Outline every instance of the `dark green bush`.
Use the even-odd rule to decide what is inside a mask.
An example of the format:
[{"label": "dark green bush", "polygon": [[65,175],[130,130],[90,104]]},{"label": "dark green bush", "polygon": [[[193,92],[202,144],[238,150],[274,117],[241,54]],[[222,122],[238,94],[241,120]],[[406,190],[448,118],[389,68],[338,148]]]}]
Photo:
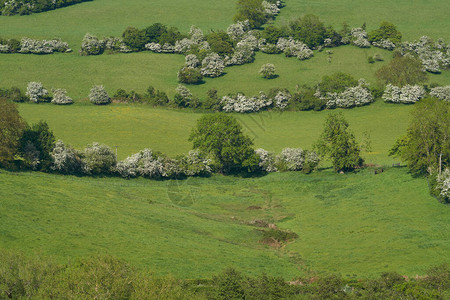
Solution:
[{"label": "dark green bush", "polygon": [[382,40],[389,40],[393,43],[395,44],[399,44],[401,43],[402,35],[397,29],[395,25],[389,22],[383,21],[385,22],[382,22],[379,28],[368,33],[368,39],[371,43],[375,42],[379,42]]},{"label": "dark green bush", "polygon": [[289,25],[289,35],[296,39],[301,41],[307,45],[308,47],[313,48],[323,44],[324,41],[327,36],[327,29],[324,24],[317,16],[309,14],[297,19],[290,22]]},{"label": "dark green bush", "polygon": [[318,86],[322,94],[329,93],[338,93],[343,92],[346,88],[358,85],[358,81],[348,74],[339,72],[333,74],[329,76],[326,75],[322,77],[322,81],[320,82]]},{"label": "dark green bush", "polygon": [[216,32],[211,32],[211,33],[207,35],[206,39],[209,44],[210,44],[211,51],[216,53],[220,55],[224,55],[231,54],[233,51],[233,42],[229,35],[226,32],[220,31]]},{"label": "dark green bush", "polygon": [[192,84],[196,84],[201,82],[203,78],[203,77],[198,69],[196,68],[182,67],[178,73],[178,81],[181,83]]}]

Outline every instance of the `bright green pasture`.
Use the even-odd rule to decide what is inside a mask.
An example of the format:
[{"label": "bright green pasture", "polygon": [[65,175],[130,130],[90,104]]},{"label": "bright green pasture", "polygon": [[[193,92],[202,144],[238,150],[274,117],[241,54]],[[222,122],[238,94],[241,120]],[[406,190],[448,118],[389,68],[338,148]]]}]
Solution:
[{"label": "bright green pasture", "polygon": [[88,32],[95,35],[104,36],[120,36],[127,26],[134,26],[140,28],[144,28],[156,22],[177,27],[183,32],[188,32],[192,24],[206,31],[210,29],[226,29],[231,22],[235,11],[235,0],[231,1],[210,0],[206,3],[202,1],[176,0],[167,1],[163,0],[95,0],[91,2],[86,2],[61,9],[25,16],[14,16],[10,17],[0,16],[0,36],[20,38],[24,36],[43,39],[59,37],[68,42],[72,49],[76,50],[80,49],[82,37]]},{"label": "bright green pasture", "polygon": [[[202,114],[187,111],[171,110],[142,105],[122,105],[114,104],[107,106],[96,106],[89,104],[77,104],[70,106],[58,106],[51,104],[20,104],[19,109],[21,114],[30,124],[42,119],[47,121],[57,137],[77,148],[82,149],[89,143],[96,141],[112,146],[118,146],[118,156],[122,159],[129,155],[145,148],[151,148],[173,156],[186,153],[193,147],[188,140],[191,129]],[[261,147],[267,150],[277,152],[286,147],[299,147],[310,149],[321,133],[324,121],[330,111],[310,112],[266,112],[255,114],[234,114],[243,126],[244,130],[255,142],[255,147]],[[387,156],[388,151],[398,137],[404,134],[409,123],[411,106],[403,105],[387,104],[379,101],[368,106],[346,110],[341,110],[358,138],[362,140],[364,131],[370,134],[372,145],[372,153],[362,153],[368,163],[391,164],[393,159]]]},{"label": "bright green pasture", "polygon": [[[97,253],[110,253],[140,267],[150,268],[158,275],[170,273],[179,278],[209,277],[228,266],[233,266],[248,274],[266,273],[290,279],[296,276],[327,272],[340,273],[345,276],[372,277],[391,270],[407,275],[423,274],[427,267],[448,261],[449,241],[449,207],[441,204],[429,195],[426,180],[412,178],[404,168],[387,170],[377,176],[369,169],[356,174],[338,175],[329,170],[306,175],[298,173],[281,173],[253,179],[245,179],[215,175],[209,179],[193,178],[183,181],[155,181],[143,179],[129,180],[114,178],[84,178],[36,173],[0,173],[0,247],[53,256],[61,262]],[[280,250],[259,244],[261,235],[257,227],[245,225],[256,219],[263,220],[297,233],[300,238]],[[262,209],[248,210],[248,206],[258,206]]]},{"label": "bright green pasture", "polygon": [[[0,56],[0,65],[1,87],[20,86],[24,91],[28,82],[33,81],[41,81],[47,89],[56,88],[66,88],[69,96],[77,100],[86,99],[92,86],[102,84],[112,96],[117,89],[135,90],[140,93],[144,93],[149,85],[164,91],[172,98],[177,86],[177,72],[184,63],[183,55],[145,53],[120,54],[82,57],[77,55],[67,54],[56,54],[44,56],[14,54]],[[225,74],[218,78],[206,79],[204,84],[187,86],[199,98],[204,99],[207,91],[212,88],[216,88],[220,95],[239,91],[251,95],[255,95],[260,91],[267,91],[274,87],[285,87],[294,92],[297,85],[313,85],[319,82],[323,76],[338,72],[348,73],[357,78],[364,78],[372,84],[376,84],[375,72],[382,66],[391,59],[391,53],[377,48],[363,49],[352,46],[346,46],[333,49],[331,62],[327,61],[328,53],[316,51],[314,57],[305,61],[300,61],[294,58],[287,58],[283,55],[272,55],[257,53],[255,63],[225,68]],[[275,65],[278,78],[269,80],[262,78],[259,74],[260,67],[266,63],[271,63]],[[429,81],[444,84],[450,84],[450,71],[445,71],[439,75],[429,75]],[[372,64],[367,63],[367,57],[376,54],[381,54],[386,61]]]},{"label": "bright green pasture", "polygon": [[340,29],[343,22],[347,22],[352,27],[361,27],[365,21],[369,31],[377,28],[382,21],[388,21],[394,23],[403,35],[403,40],[411,41],[419,39],[421,36],[426,35],[436,39],[441,38],[450,41],[450,19],[447,14],[450,10],[450,2],[446,0],[416,0],[412,1],[402,0],[395,1],[387,0],[368,1],[366,0],[341,0],[337,1],[329,0],[300,1],[296,0],[285,0],[286,7],[282,9],[276,21],[277,24],[285,24],[290,20],[304,14],[314,14],[320,17],[324,23],[332,25],[336,28]]}]

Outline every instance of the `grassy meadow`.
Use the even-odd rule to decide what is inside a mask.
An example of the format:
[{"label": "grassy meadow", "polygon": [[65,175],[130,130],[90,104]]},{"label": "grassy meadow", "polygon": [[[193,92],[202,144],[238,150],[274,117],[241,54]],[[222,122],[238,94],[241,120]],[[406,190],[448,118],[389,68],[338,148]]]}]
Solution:
[{"label": "grassy meadow", "polygon": [[[171,274],[179,278],[206,278],[231,265],[250,275],[263,273],[290,279],[295,276],[337,272],[347,277],[376,277],[382,272],[394,270],[409,276],[423,273],[429,266],[446,262],[449,249],[449,207],[441,204],[429,195],[426,180],[412,178],[404,168],[391,168],[376,176],[371,169],[356,174],[338,175],[329,170],[308,175],[296,173],[272,174],[261,178],[245,179],[216,175],[211,178],[193,178],[182,181],[125,180],[114,178],[84,178],[36,173],[0,173],[0,247],[21,250],[28,254],[38,253],[52,256],[61,262],[98,253],[109,253],[142,268],[148,268],[158,275]],[[300,237],[281,248],[274,248],[260,243],[262,228],[249,225],[253,220],[262,220],[294,232]],[[252,206],[261,209],[248,209]]]},{"label": "grassy meadow", "polygon": [[[150,84],[173,97],[177,83],[177,72],[184,63],[184,56],[172,54],[136,53],[82,57],[77,54],[84,34],[88,32],[100,36],[120,36],[127,26],[145,27],[157,21],[177,28],[186,33],[193,23],[205,31],[226,29],[232,22],[236,1],[226,2],[214,0],[206,5],[199,1],[145,1],[95,0],[56,10],[27,16],[0,17],[0,36],[19,38],[25,36],[41,39],[59,37],[68,42],[74,52],[68,54],[34,55],[8,54],[0,56],[0,70],[1,86],[9,87],[14,85],[24,89],[29,81],[39,81],[49,88],[66,88],[70,96],[77,100],[86,98],[93,84],[104,84],[108,92],[113,93],[119,88],[143,93]],[[284,87],[293,90],[297,84],[315,84],[325,75],[340,71],[352,74],[356,78],[364,78],[375,85],[374,72],[391,59],[391,53],[378,48],[362,49],[352,46],[333,48],[332,62],[328,62],[326,53],[315,52],[315,57],[306,61],[299,61],[294,58],[287,59],[282,55],[269,55],[258,53],[253,64],[226,68],[224,77],[205,80],[204,84],[189,87],[196,96],[203,97],[208,89],[216,87],[221,95],[238,91],[251,95],[273,87]],[[352,26],[360,26],[366,21],[368,30],[375,29],[383,19],[394,22],[407,40],[417,39],[423,35],[429,35],[434,38],[441,37],[448,40],[450,22],[446,15],[450,4],[445,0],[415,1],[413,6],[408,2],[379,1],[375,2],[359,1],[306,1],[301,2],[287,0],[275,23],[284,24],[289,20],[307,13],[317,14],[326,24],[333,24],[338,30],[344,20]],[[279,77],[270,81],[262,78],[258,73],[261,64],[272,63],[276,66]],[[438,75],[430,75],[430,82],[445,84],[450,83],[450,70]],[[381,54],[386,61],[369,64],[366,57]]]},{"label": "grassy meadow", "polygon": [[[308,175],[297,173],[276,173],[257,178],[243,178],[215,175],[210,178],[191,178],[184,181],[77,177],[28,172],[12,173],[0,169],[0,247],[52,256],[61,262],[98,253],[109,253],[142,268],[149,268],[158,275],[171,274],[179,278],[207,278],[229,266],[233,266],[250,275],[265,273],[289,279],[301,275],[339,273],[348,278],[375,277],[387,270],[410,276],[424,273],[428,267],[448,261],[450,247],[449,208],[430,196],[426,179],[412,177],[405,167],[389,168],[394,160],[387,155],[395,140],[407,131],[412,105],[386,104],[379,99],[370,105],[341,111],[360,142],[368,132],[372,147],[371,153],[361,153],[367,163],[384,166],[385,171],[375,176],[372,168],[349,174],[334,174],[326,161],[320,166],[324,169]],[[26,16],[0,17],[0,36],[8,38],[29,37],[43,39],[58,37],[70,43],[73,53],[44,55],[0,54],[0,88],[17,86],[24,90],[29,81],[41,81],[46,88],[65,88],[76,103],[70,106],[24,103],[18,105],[21,116],[29,123],[45,120],[58,138],[80,150],[94,141],[118,148],[118,158],[122,159],[147,147],[173,157],[188,152],[193,146],[187,139],[201,113],[190,110],[172,109],[130,104],[92,105],[86,99],[92,85],[103,84],[111,96],[119,88],[143,93],[151,85],[173,97],[177,84],[177,72],[184,63],[184,56],[146,52],[82,57],[77,53],[86,32],[101,36],[119,36],[127,26],[145,27],[155,22],[177,27],[184,33],[194,24],[205,30],[224,30],[232,22],[236,1],[191,1],[95,0],[52,11]],[[294,91],[298,85],[318,83],[324,75],[342,71],[376,84],[375,71],[391,60],[392,53],[378,48],[361,49],[350,45],[331,49],[331,63],[327,59],[328,53],[315,51],[313,58],[303,61],[278,55],[256,53],[255,63],[226,68],[223,76],[189,87],[194,95],[202,99],[210,88],[216,88],[219,95],[240,91],[250,95],[279,86]],[[339,30],[345,20],[352,28],[366,22],[368,31],[376,28],[385,19],[396,24],[406,40],[418,39],[423,35],[450,40],[450,2],[445,0],[380,1],[301,1],[285,0],[285,5],[274,24],[281,25],[295,17],[312,12]],[[252,114],[234,114],[256,146],[278,153],[285,147],[300,147],[310,149],[319,136],[329,111],[283,112],[270,111]],[[298,238],[279,248],[261,244],[261,228],[249,225],[254,220],[262,220],[298,234]],[[258,71],[264,63],[274,63],[279,77],[269,80],[261,78]],[[429,75],[428,83],[450,84],[450,70],[438,75]],[[385,61],[368,64],[367,57],[380,53]]]},{"label": "grassy meadow", "polygon": [[[149,148],[174,156],[186,153],[192,148],[192,144],[187,140],[192,128],[201,114],[189,111],[171,110],[143,105],[134,105],[114,104],[106,106],[96,106],[88,104],[77,104],[69,106],[58,106],[51,104],[21,104],[18,109],[27,122],[35,123],[41,120],[47,121],[57,137],[79,149],[83,149],[86,145],[95,141],[107,144],[111,147],[118,146],[118,157],[122,159],[145,148]],[[317,112],[313,111],[305,112],[263,112],[255,114],[235,114],[247,134],[254,139],[255,147],[260,147],[270,151],[279,152],[286,147],[301,147],[305,149],[310,149],[321,133],[325,119],[330,112],[326,111]],[[388,165],[394,160],[386,154],[398,137],[404,134],[409,123],[409,112],[413,106],[407,105],[386,104],[380,100],[371,105],[347,110],[340,109],[349,123],[352,130],[361,142],[365,133],[369,134],[372,146],[372,152],[362,154],[368,163]]]}]

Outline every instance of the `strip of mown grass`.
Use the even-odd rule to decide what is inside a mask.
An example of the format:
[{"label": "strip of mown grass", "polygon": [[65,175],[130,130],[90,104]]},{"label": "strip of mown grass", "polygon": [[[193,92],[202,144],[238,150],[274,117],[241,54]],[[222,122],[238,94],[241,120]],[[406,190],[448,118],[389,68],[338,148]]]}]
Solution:
[{"label": "strip of mown grass", "polygon": [[[340,273],[347,277],[373,277],[388,269],[407,275],[423,274],[428,266],[445,262],[450,249],[448,221],[450,216],[448,208],[429,196],[425,179],[413,179],[402,167],[374,175],[371,169],[356,174],[338,175],[329,170],[307,175],[299,173],[285,173],[250,179],[218,176],[177,181],[127,180],[116,178],[84,178],[36,173],[0,173],[0,247],[55,256],[60,262],[97,253],[108,253],[128,261],[137,266],[148,267],[158,275],[170,273],[179,278],[206,278],[229,266],[234,266],[249,275],[264,272],[289,279],[296,275],[330,272]],[[283,248],[272,248],[258,242],[262,237],[261,228],[246,224],[260,220],[297,233],[298,238]]]}]

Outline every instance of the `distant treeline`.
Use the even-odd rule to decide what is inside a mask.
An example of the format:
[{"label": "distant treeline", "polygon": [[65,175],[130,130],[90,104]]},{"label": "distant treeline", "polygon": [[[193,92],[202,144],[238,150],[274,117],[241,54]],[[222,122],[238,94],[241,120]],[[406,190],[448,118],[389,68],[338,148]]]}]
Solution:
[{"label": "distant treeline", "polygon": [[0,0],[0,15],[10,16],[19,14],[20,15],[28,15],[32,13],[37,13],[55,9],[75,4],[93,0]]}]

